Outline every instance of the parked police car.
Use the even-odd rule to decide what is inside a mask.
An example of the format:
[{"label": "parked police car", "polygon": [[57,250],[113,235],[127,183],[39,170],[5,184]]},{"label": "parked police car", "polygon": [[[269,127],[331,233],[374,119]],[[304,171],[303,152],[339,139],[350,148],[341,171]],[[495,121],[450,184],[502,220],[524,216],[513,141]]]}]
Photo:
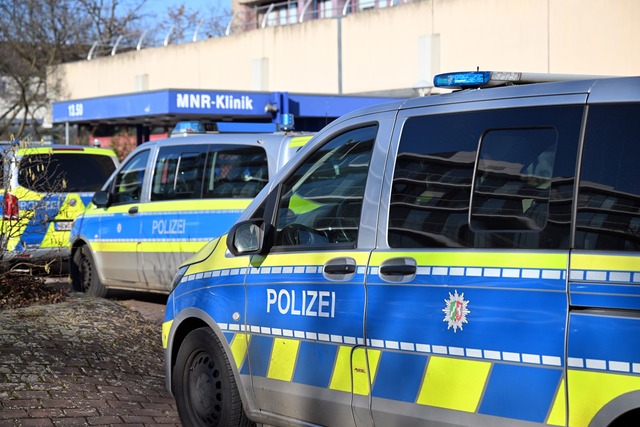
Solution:
[{"label": "parked police car", "polygon": [[194,134],[201,130],[196,125],[175,126],[178,137],[144,143],[132,152],[93,199],[93,204],[74,222],[70,237],[71,251],[70,276],[74,290],[104,297],[109,288],[139,290],[169,293],[172,279],[179,266],[212,238],[226,232],[276,171],[311,138],[312,134],[292,133],[250,134]]},{"label": "parked police car", "polygon": [[245,425],[249,420],[270,425],[383,426],[454,425],[510,426],[515,425],[626,426],[640,424],[640,92],[640,77],[582,80],[481,89],[477,87],[528,80],[531,76],[483,72],[437,76],[435,84],[466,89],[450,94],[400,101],[351,113],[326,127],[258,196],[227,235],[213,241],[180,269],[167,305],[163,333],[168,388],[175,396],[184,425]]},{"label": "parked police car", "polygon": [[37,142],[27,143],[16,140],[0,143],[0,194],[3,200],[0,227],[2,262],[9,266],[21,263],[29,265],[47,265],[57,261],[65,261],[69,254],[68,240],[72,222],[90,202],[95,191],[99,190],[117,166],[118,162],[114,150],[82,146],[48,144]]}]

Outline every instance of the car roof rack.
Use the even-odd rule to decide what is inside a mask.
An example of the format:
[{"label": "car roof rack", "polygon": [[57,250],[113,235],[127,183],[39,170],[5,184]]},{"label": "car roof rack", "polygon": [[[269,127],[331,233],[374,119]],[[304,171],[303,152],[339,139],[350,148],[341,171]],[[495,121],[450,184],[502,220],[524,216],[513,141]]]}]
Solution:
[{"label": "car roof rack", "polygon": [[586,80],[590,79],[607,78],[613,76],[573,74],[543,73],[515,72],[495,71],[480,71],[472,71],[454,72],[439,74],[434,77],[434,86],[439,88],[452,89],[472,89],[501,86],[565,81]]}]

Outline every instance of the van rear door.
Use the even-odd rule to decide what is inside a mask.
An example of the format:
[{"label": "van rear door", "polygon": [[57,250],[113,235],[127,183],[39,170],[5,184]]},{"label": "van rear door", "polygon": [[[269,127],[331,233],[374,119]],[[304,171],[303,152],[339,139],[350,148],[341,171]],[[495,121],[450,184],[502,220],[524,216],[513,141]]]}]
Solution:
[{"label": "van rear door", "polygon": [[[575,250],[571,255],[570,288],[570,301],[571,305],[568,341],[568,371],[569,425],[607,425],[621,414],[637,407],[640,396],[640,259],[640,113],[640,89],[636,81],[635,85],[618,86],[618,90],[623,90],[625,99],[635,95],[635,101],[622,104],[605,100],[589,107],[578,192],[575,239]],[[639,422],[635,419],[619,425],[631,425]],[[605,94],[615,93],[613,86]]]}]

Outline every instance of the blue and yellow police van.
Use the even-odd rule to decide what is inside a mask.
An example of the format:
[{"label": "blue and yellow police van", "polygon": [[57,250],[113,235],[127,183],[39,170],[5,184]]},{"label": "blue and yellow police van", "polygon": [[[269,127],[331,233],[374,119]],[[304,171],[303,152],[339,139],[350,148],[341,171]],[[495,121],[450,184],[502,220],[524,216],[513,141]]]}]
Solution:
[{"label": "blue and yellow police van", "polygon": [[146,142],[131,152],[102,188],[93,198],[92,203],[74,222],[69,241],[71,254],[69,265],[71,282],[74,290],[97,296],[105,296],[109,289],[120,289],[169,293],[173,276],[181,264],[214,237],[225,233],[274,174],[311,138],[313,134],[298,132],[279,132],[262,134],[206,133],[206,127],[197,121],[177,124],[171,138]]},{"label": "blue and yellow police van", "polygon": [[167,386],[175,398],[183,424],[193,426],[245,426],[253,423],[277,426],[627,426],[640,424],[640,77],[606,78],[479,72],[436,75],[435,86],[456,89],[450,93],[395,102],[352,112],[325,127],[262,191],[227,234],[215,239],[179,269],[166,309],[163,331]]},{"label": "blue and yellow police van", "polygon": [[43,266],[50,270],[55,265],[60,267],[64,266],[69,255],[68,238],[73,220],[81,213],[90,202],[95,191],[99,190],[119,164],[114,150],[75,145],[61,145],[42,142],[28,142],[16,140],[0,143],[0,194],[2,198],[2,217],[0,224],[0,258],[7,269],[21,264],[25,267]]}]

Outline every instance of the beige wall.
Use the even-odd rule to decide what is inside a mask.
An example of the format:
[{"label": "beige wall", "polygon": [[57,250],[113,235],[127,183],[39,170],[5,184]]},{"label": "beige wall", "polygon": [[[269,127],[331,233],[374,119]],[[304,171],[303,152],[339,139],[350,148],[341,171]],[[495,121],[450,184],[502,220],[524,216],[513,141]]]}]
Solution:
[{"label": "beige wall", "polygon": [[[273,27],[212,39],[172,46],[152,48],[63,65],[57,71],[62,78],[63,91],[58,100],[77,99],[155,89],[183,88],[225,90],[284,91],[307,93],[338,93],[341,75],[342,93],[349,94],[414,88],[420,81],[431,81],[433,73],[473,69],[620,75],[640,75],[640,49],[636,46],[640,38],[640,0],[419,0],[412,3],[352,14],[340,19],[317,20],[281,27]],[[342,42],[342,73],[338,67],[339,38]]]}]

